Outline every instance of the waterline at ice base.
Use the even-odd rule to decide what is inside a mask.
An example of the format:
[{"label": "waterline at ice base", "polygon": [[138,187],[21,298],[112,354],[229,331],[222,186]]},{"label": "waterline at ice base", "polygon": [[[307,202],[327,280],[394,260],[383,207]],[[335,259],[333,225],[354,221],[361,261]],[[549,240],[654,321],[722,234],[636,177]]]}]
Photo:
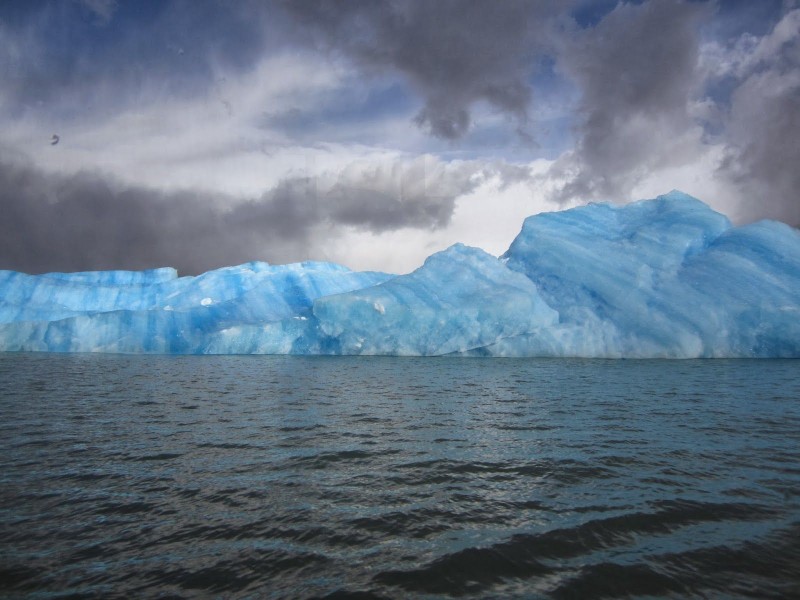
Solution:
[{"label": "waterline at ice base", "polygon": [[376,272],[355,272],[333,263],[311,262],[277,266],[257,262],[215,270],[195,277],[179,277],[174,269],[33,275],[0,270],[0,351],[17,351],[192,354],[449,355],[516,357],[676,358],[729,357],[800,357],[800,232],[773,220],[738,227],[694,197],[676,191],[628,205],[595,204],[529,217],[505,254],[498,258],[478,249],[458,244],[429,257],[414,273],[397,276]]}]

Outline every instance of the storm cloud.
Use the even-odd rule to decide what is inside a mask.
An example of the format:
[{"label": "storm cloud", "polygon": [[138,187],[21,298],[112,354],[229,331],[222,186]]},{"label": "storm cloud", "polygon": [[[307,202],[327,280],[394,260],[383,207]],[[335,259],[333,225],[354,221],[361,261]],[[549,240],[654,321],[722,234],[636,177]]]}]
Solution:
[{"label": "storm cloud", "polygon": [[778,18],[764,26],[762,35],[753,34],[740,16],[739,33],[719,40],[708,36],[721,5],[681,2],[677,0],[651,0],[640,5],[620,4],[594,27],[582,31],[565,44],[558,60],[581,91],[575,146],[556,161],[548,175],[561,182],[553,196],[558,202],[623,199],[642,181],[661,171],[690,170],[700,161],[710,165],[699,177],[715,181],[724,197],[716,202],[740,223],[769,217],[795,224],[800,223],[800,173],[795,166],[800,163],[800,11],[787,2]]},{"label": "storm cloud", "polygon": [[739,209],[745,220],[768,217],[781,220],[800,227],[800,146],[800,33],[800,8],[788,11],[771,32],[760,38],[750,38],[736,64],[730,66],[731,72],[721,74],[733,79],[737,85],[723,114],[725,128],[726,156],[718,174],[730,179],[740,188],[744,199]]},{"label": "storm cloud", "polygon": [[474,189],[486,177],[503,171],[471,161],[446,165],[429,156],[406,161],[388,161],[382,164],[354,164],[333,176],[287,178],[258,198],[242,200],[195,191],[165,193],[151,188],[127,185],[96,173],[84,172],[69,176],[49,175],[29,165],[10,160],[0,162],[0,204],[3,208],[3,218],[0,222],[0,268],[30,272],[118,269],[141,269],[172,265],[184,274],[197,273],[213,268],[259,259],[278,263],[317,258],[320,247],[347,227],[379,233],[406,228],[434,229],[446,226],[452,217],[456,198]]},{"label": "storm cloud", "polygon": [[510,117],[522,132],[527,125],[533,92],[529,81],[535,71],[537,60],[552,43],[557,19],[565,15],[564,9],[575,2],[532,0],[507,0],[500,9],[497,4],[480,0],[398,1],[384,3],[367,1],[308,0],[297,2],[285,2],[283,6],[303,24],[319,34],[323,48],[341,53],[354,60],[368,72],[378,73],[394,71],[405,76],[424,98],[424,105],[414,120],[435,136],[447,139],[459,139],[468,132],[472,123],[471,110],[474,104],[483,101]]},{"label": "storm cloud", "polygon": [[642,5],[620,4],[594,27],[578,33],[573,41],[565,44],[560,59],[562,66],[578,85],[581,95],[579,114],[582,118],[576,129],[577,139],[574,149],[554,165],[554,172],[565,181],[558,197],[561,201],[617,198],[624,195],[640,177],[660,165],[689,157],[673,154],[675,140],[695,125],[688,112],[688,101],[698,83],[696,72],[699,44],[699,24],[711,15],[711,5],[685,3],[672,0],[653,0]]},{"label": "storm cloud", "polygon": [[626,202],[681,187],[741,223],[767,217],[800,225],[800,122],[800,5],[797,0],[762,0],[757,3],[677,0],[504,0],[350,0],[281,0],[125,2],[110,0],[0,2],[0,249],[0,267],[32,272],[174,266],[187,273],[255,259],[286,263],[308,259],[337,260],[358,268],[414,268],[425,255],[457,240],[502,250],[527,214],[596,200]]}]

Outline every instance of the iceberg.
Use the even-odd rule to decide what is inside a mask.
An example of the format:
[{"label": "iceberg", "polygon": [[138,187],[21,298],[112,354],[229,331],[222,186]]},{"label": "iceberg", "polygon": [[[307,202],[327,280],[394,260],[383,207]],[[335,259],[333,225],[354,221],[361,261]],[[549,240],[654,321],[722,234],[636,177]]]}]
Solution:
[{"label": "iceberg", "polygon": [[532,356],[630,358],[800,357],[800,233],[785,224],[768,220],[739,227],[695,198],[678,191],[627,205],[595,204],[529,217],[505,254],[498,258],[479,249],[458,244],[429,257],[415,272],[398,276],[376,272],[355,272],[336,264],[312,261],[280,266],[257,262],[214,270],[195,277],[179,277],[174,269],[32,275],[0,270],[0,351],[220,354],[325,354],[434,356],[439,355],[523,357]]}]

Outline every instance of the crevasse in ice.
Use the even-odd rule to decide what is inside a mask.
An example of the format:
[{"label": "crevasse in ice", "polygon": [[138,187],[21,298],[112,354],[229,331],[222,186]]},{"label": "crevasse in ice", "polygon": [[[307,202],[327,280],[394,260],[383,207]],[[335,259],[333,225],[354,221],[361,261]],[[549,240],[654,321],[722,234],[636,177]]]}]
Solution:
[{"label": "crevasse in ice", "polygon": [[782,223],[765,221],[737,228],[703,203],[678,191],[653,199],[622,206],[597,204],[529,217],[506,253],[498,259],[480,250],[458,244],[431,256],[412,274],[397,276],[373,272],[357,273],[336,264],[314,262],[277,266],[257,262],[215,270],[196,277],[179,277],[173,269],[37,275],[0,271],[0,351],[203,353],[340,354],[634,357],[800,357],[800,233]]}]

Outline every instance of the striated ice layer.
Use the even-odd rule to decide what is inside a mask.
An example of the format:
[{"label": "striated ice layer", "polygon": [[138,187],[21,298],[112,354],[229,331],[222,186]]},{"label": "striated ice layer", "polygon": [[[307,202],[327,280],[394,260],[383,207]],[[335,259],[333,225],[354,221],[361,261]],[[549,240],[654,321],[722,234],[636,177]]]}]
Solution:
[{"label": "striated ice layer", "polygon": [[800,357],[800,234],[782,223],[766,221],[734,229],[726,218],[697,200],[677,191],[655,199],[625,206],[595,205],[529,217],[503,259],[510,268],[524,273],[536,283],[545,301],[560,313],[558,326],[506,340],[482,351],[486,354],[515,356],[528,355],[606,357]]},{"label": "striated ice layer", "polygon": [[292,319],[263,325],[246,325],[228,328],[212,336],[202,351],[210,353],[283,353],[306,354],[438,355],[464,351],[492,344],[502,339],[556,323],[558,314],[541,299],[531,279],[509,269],[496,258],[479,249],[457,244],[428,258],[424,265],[411,274],[399,276],[378,285],[316,300],[311,310]]},{"label": "striated ice layer", "polygon": [[800,357],[800,233],[781,223],[765,221],[734,229],[727,218],[683,193],[675,192],[625,206],[597,204],[529,217],[508,250],[499,260],[480,250],[458,244],[432,256],[417,270],[402,277],[373,272],[357,273],[339,265],[317,262],[278,266],[257,262],[215,270],[196,277],[178,277],[174,269],[38,275],[0,271],[0,351],[441,355],[631,357]]},{"label": "striated ice layer", "polygon": [[233,325],[278,321],[309,311],[316,298],[371,286],[389,279],[391,275],[374,272],[354,272],[340,265],[318,262],[273,266],[259,261],[239,266],[223,268],[194,277],[177,278],[172,269],[173,278],[155,277],[131,283],[115,283],[120,280],[135,281],[119,272],[98,272],[96,284],[79,278],[72,282],[61,274],[34,276],[0,270],[0,288],[3,292],[0,302],[0,350],[75,352],[105,352],[200,353],[215,332]]}]

